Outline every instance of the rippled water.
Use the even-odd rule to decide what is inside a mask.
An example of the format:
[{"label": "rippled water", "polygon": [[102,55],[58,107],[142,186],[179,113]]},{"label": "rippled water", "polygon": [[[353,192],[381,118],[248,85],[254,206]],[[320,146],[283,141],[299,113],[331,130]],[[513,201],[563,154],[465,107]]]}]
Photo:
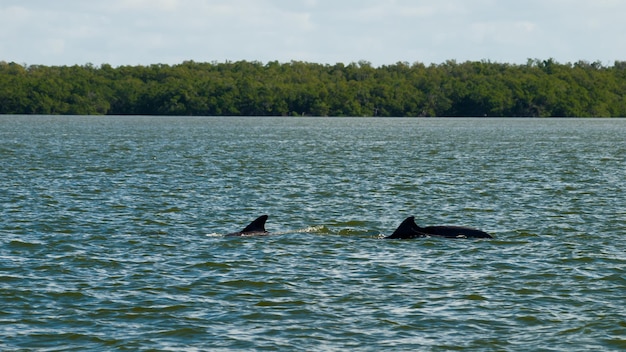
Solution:
[{"label": "rippled water", "polygon": [[[463,119],[205,118],[0,116],[0,298],[0,350],[467,350],[622,350],[626,348],[626,119]],[[433,238],[402,241],[380,240],[410,214],[422,225],[456,224],[476,227],[493,234],[495,240],[450,240]],[[276,235],[263,237],[225,238],[223,234],[239,230],[260,214],[270,214],[266,229]]]}]

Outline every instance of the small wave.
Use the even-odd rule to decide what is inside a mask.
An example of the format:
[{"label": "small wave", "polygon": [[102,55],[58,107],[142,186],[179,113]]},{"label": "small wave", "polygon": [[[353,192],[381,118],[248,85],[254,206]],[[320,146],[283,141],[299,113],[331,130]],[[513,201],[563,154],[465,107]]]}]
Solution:
[{"label": "small wave", "polygon": [[280,231],[272,232],[269,234],[274,235],[292,234],[297,233],[320,233],[318,234],[330,233],[330,231],[323,225],[318,225],[316,226],[310,226],[305,228],[299,229]]},{"label": "small wave", "polygon": [[19,239],[14,239],[9,242],[9,246],[16,248],[35,248],[39,247],[43,245],[44,244],[40,242],[30,241],[23,241]]},{"label": "small wave", "polygon": [[324,233],[328,231],[328,229],[323,225],[317,225],[315,226],[310,226],[306,228],[300,229],[293,232],[300,233]]},{"label": "small wave", "polygon": [[[276,231],[270,231],[269,235],[279,235],[299,233],[331,233],[325,226],[321,225],[316,226],[310,226],[305,228],[292,230]],[[208,233],[204,236],[211,237],[223,237],[226,235],[218,233]]]}]

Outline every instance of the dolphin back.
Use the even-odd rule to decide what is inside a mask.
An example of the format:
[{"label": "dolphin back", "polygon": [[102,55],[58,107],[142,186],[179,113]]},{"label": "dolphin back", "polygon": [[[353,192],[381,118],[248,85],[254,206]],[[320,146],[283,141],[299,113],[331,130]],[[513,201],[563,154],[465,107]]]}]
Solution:
[{"label": "dolphin back", "polygon": [[467,227],[457,226],[430,226],[422,228],[416,224],[413,216],[412,216],[405,219],[395,231],[389,236],[385,237],[385,239],[408,239],[433,236],[449,238],[494,238],[486,232],[480,230]]},{"label": "dolphin back", "polygon": [[437,236],[449,238],[494,238],[486,232],[480,230],[467,227],[457,226],[430,226],[428,227],[422,228],[422,231],[432,236]]}]

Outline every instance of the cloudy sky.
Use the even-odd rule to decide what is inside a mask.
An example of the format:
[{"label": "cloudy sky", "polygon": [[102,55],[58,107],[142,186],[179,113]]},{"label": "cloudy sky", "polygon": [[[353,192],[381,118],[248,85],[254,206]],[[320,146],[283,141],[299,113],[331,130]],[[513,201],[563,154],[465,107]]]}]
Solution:
[{"label": "cloudy sky", "polygon": [[619,0],[180,0],[0,0],[0,61],[32,65],[71,65],[78,64],[145,65],[157,63],[175,64],[187,60],[202,62],[247,60],[288,62],[294,60],[329,64],[368,61],[377,66],[399,62],[443,63],[447,60],[485,60],[521,64],[532,58],[546,59],[553,58],[559,62],[598,61],[610,66],[617,60],[626,60],[626,20],[626,1]]}]

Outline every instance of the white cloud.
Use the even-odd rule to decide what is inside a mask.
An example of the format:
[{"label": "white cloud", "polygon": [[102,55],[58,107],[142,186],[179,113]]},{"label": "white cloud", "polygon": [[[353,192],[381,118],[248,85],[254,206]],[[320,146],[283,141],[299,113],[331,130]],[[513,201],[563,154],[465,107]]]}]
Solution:
[{"label": "white cloud", "polygon": [[626,55],[626,43],[621,38],[626,29],[620,15],[626,12],[626,2],[614,0],[585,1],[581,0],[530,0],[522,2],[487,0],[236,0],[134,0],[92,1],[4,0],[0,5],[0,60],[41,64],[110,63],[114,65],[129,64],[176,63],[185,60],[207,61],[240,60],[281,61],[300,60],[327,63],[367,60],[376,65],[394,63],[398,61],[437,63],[450,59],[458,61],[488,59],[495,61],[522,63],[528,58],[554,58],[561,62],[582,60],[623,60]]},{"label": "white cloud", "polygon": [[163,11],[165,12],[170,11],[174,11],[178,10],[181,4],[181,0],[118,0],[111,3],[111,8],[117,11],[131,11],[135,10],[146,11]]}]

